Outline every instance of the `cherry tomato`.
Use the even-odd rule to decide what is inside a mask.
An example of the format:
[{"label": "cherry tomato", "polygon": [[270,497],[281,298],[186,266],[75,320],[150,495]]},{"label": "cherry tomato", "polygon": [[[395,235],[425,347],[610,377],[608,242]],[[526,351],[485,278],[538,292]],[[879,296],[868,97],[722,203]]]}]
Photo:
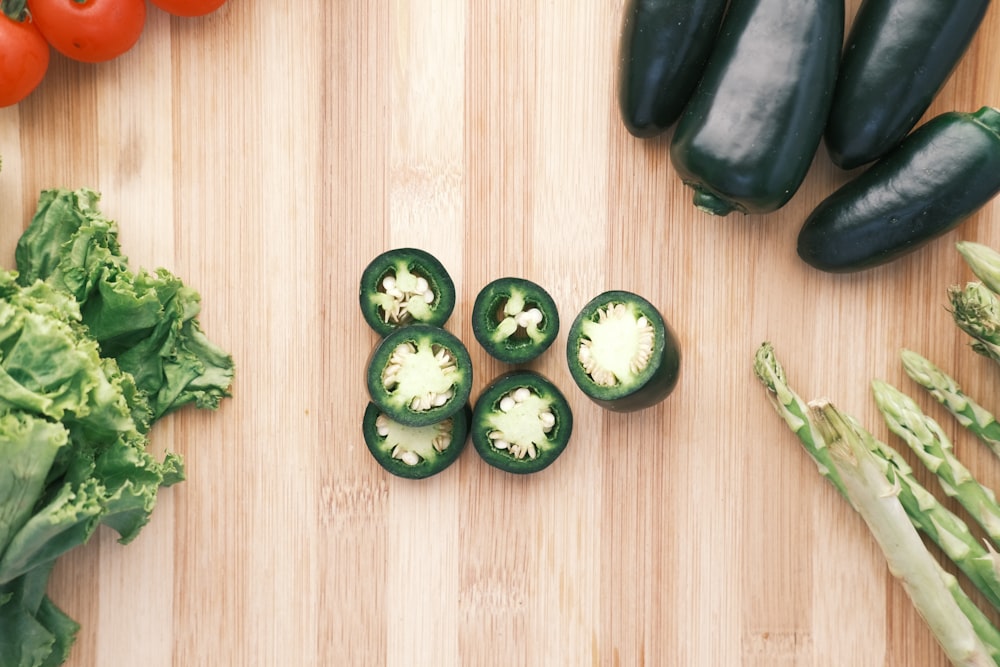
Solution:
[{"label": "cherry tomato", "polygon": [[50,47],[33,21],[28,17],[21,21],[14,20],[0,10],[0,71],[0,107],[11,106],[18,103],[37,87],[46,73],[50,59]]},{"label": "cherry tomato", "polygon": [[140,37],[145,24],[146,14],[145,0],[28,0],[27,5],[41,32],[53,48],[69,58],[83,62],[94,63],[107,61],[122,55],[133,47]]},{"label": "cherry tomato", "polygon": [[216,10],[224,4],[227,0],[151,0],[152,4],[169,13],[175,16],[184,17],[196,17],[206,15]]}]

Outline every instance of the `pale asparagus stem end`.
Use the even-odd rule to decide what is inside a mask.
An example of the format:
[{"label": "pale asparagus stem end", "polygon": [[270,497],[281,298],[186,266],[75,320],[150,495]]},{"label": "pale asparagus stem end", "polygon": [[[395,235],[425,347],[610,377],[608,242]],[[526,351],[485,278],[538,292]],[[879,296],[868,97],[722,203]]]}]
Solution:
[{"label": "pale asparagus stem end", "polygon": [[991,653],[953,595],[942,568],[926,547],[907,515],[897,495],[899,487],[890,483],[856,431],[856,426],[827,401],[814,401],[809,404],[818,430],[826,442],[832,461],[840,475],[852,505],[863,518],[882,551],[892,575],[900,581],[918,612],[924,620],[953,664],[975,666],[995,665]]}]

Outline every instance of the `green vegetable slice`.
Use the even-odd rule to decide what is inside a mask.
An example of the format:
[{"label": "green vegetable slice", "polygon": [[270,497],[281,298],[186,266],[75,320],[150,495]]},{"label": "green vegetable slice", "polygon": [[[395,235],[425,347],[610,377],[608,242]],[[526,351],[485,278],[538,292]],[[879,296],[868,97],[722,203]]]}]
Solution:
[{"label": "green vegetable slice", "polygon": [[626,412],[644,409],[662,401],[673,391],[679,378],[680,366],[680,349],[676,336],[657,309],[646,299],[625,290],[611,290],[598,295],[583,307],[571,325],[567,341],[567,360],[572,377],[583,393],[600,406],[613,411]]},{"label": "green vegetable slice", "polygon": [[568,401],[555,384],[537,372],[521,369],[503,374],[485,388],[475,403],[469,435],[477,452],[491,466],[510,473],[523,474],[535,473],[548,467],[562,454],[568,443],[573,429],[573,416]]},{"label": "green vegetable slice", "polygon": [[488,283],[480,292],[475,300],[472,315],[472,329],[475,337],[487,353],[498,360],[508,363],[526,363],[536,358],[551,346],[559,331],[559,318],[555,302],[546,290],[532,281],[514,277],[503,277]]},{"label": "green vegetable slice", "polygon": [[457,337],[441,327],[425,324],[414,324],[396,330],[382,339],[372,352],[367,370],[367,386],[371,400],[391,419],[407,426],[423,426],[435,423],[453,415],[468,402],[471,391],[473,376],[472,362],[466,346]]},{"label": "green vegetable slice", "polygon": [[440,473],[456,461],[466,445],[471,410],[468,405],[441,421],[424,426],[408,426],[395,421],[373,403],[369,403],[363,416],[362,429],[366,444],[374,459],[387,471],[396,476],[411,479],[423,479]]},{"label": "green vegetable slice", "polygon": [[379,335],[384,336],[401,327],[415,323],[443,326],[453,311],[456,299],[455,287],[451,276],[438,259],[426,251],[416,248],[405,247],[388,250],[375,257],[363,271],[360,281],[359,298],[361,311],[365,320]]}]

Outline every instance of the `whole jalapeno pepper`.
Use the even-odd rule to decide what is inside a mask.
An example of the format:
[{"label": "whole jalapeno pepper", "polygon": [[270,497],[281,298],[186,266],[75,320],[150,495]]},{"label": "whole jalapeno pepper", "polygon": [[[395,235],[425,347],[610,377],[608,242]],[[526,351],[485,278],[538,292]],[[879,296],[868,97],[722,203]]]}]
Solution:
[{"label": "whole jalapeno pepper", "polygon": [[885,154],[902,140],[919,121],[966,51],[981,23],[990,0],[864,0],[858,10],[847,36],[824,138],[831,160],[842,169],[853,169],[871,162]]},{"label": "whole jalapeno pepper", "polygon": [[834,87],[843,38],[845,9],[843,0],[732,0],[700,82],[675,127],[670,149],[671,162],[684,183],[693,188],[695,206],[710,214],[724,216],[731,212],[768,213],[785,205],[798,190],[812,162],[821,141]]},{"label": "whole jalapeno pepper", "polygon": [[948,112],[938,115],[916,129],[898,146],[823,200],[806,219],[798,235],[797,252],[801,259],[813,267],[829,272],[851,272],[886,263],[914,250],[950,230],[987,203],[1000,191],[1000,109],[984,107],[974,113]]},{"label": "whole jalapeno pepper", "polygon": [[628,0],[624,8],[619,46],[618,91],[619,110],[624,125],[633,136],[644,138],[659,135],[676,122],[699,80],[713,46],[726,8],[727,0]]}]

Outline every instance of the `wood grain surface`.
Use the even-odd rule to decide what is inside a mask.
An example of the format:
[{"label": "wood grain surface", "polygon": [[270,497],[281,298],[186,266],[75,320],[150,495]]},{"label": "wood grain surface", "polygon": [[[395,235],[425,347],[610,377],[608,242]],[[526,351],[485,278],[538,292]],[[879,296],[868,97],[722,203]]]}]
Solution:
[{"label": "wood grain surface", "polygon": [[[835,169],[821,148],[805,184],[786,207],[768,216],[713,218],[696,211],[667,159],[668,138],[635,140],[622,127],[613,98],[622,1],[398,0],[314,2],[234,0],[204,19],[172,19],[150,5],[146,32],[134,50],[110,64],[81,65],[56,56],[42,86],[19,106],[0,110],[0,258],[7,267],[41,189],[59,186],[97,188],[133,265],[169,268],[202,293],[205,332],[234,354],[239,370],[233,396],[215,413],[187,410],[163,420],[151,434],[155,448],[184,454],[189,479],[162,492],[152,521],[135,542],[121,547],[107,530],[59,562],[48,592],[81,626],[70,666],[169,666],[717,665],[936,666],[947,661],[894,579],[861,520],[819,475],[752,376],[752,355],[761,341],[772,340],[793,384],[805,398],[827,397],[893,444],[868,392],[871,379],[883,378],[906,390],[953,435],[959,457],[988,484],[1000,487],[1000,463],[905,378],[898,350],[911,347],[945,367],[979,401],[995,409],[1000,368],[973,353],[947,312],[946,288],[972,278],[953,245],[966,238],[1000,248],[1000,200],[994,201],[949,235],[893,264],[859,274],[833,276],[810,270],[794,254],[799,226],[812,207],[850,175]],[[575,433],[565,455],[541,475],[520,478],[492,470],[469,448],[453,468],[420,483],[390,477],[371,459],[360,434],[366,359],[376,340],[357,309],[358,278],[365,264],[383,249],[419,246],[438,256],[455,279],[459,302],[447,327],[468,342],[477,373],[474,393],[504,368],[475,345],[468,319],[477,289],[502,274],[528,277],[549,289],[567,322],[590,297],[611,287],[635,291],[657,304],[678,333],[684,352],[681,382],[669,400],[642,413],[615,415],[591,405],[572,383],[564,358],[565,335],[534,365],[564,389],[575,411]],[[964,60],[927,114],[1000,104],[1000,7],[994,5]]]}]

